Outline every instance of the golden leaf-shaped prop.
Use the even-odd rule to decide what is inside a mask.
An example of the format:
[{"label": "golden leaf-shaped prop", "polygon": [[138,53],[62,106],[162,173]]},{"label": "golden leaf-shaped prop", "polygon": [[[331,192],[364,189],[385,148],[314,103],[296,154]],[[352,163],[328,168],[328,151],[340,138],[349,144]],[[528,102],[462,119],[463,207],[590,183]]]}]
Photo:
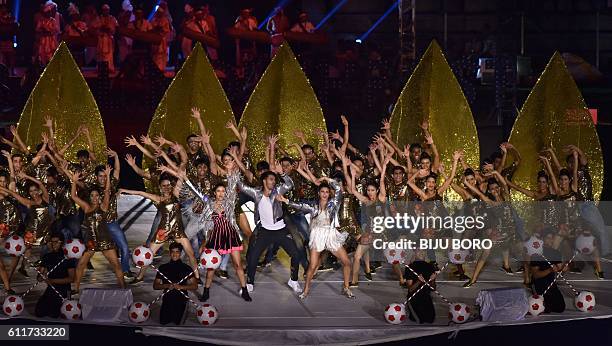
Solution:
[{"label": "golden leaf-shaped prop", "polygon": [[[266,137],[272,134],[279,134],[279,144],[283,147],[287,147],[294,143],[300,143],[294,134],[296,130],[303,132],[308,142],[316,148],[322,141],[315,133],[317,128],[326,131],[326,126],[321,107],[310,84],[286,41],[280,48],[261,78],[250,97],[240,121],[240,127],[246,127],[248,131],[248,144],[253,161],[256,162],[265,159]],[[292,147],[289,153],[296,154]]]},{"label": "golden leaf-shaped prop", "polygon": [[222,87],[210,63],[202,46],[198,43],[177,74],[167,90],[156,110],[148,130],[148,135],[152,137],[162,134],[167,139],[186,145],[186,137],[191,134],[200,134],[197,122],[191,115],[191,107],[199,108],[205,126],[212,133],[211,144],[217,153],[221,151],[231,141],[236,139],[229,129],[225,128],[225,124],[230,120],[235,120],[230,104]]},{"label": "golden leaf-shaped prop", "polygon": [[[546,147],[554,148],[562,165],[566,164],[563,149],[566,145],[574,145],[580,148],[588,158],[590,172],[593,182],[593,194],[595,200],[599,200],[603,186],[604,173],[603,158],[599,138],[588,109],[582,96],[573,79],[567,69],[560,54],[556,52],[552,57],[524,104],[513,127],[509,140],[522,155],[522,161],[512,180],[519,185],[535,190],[537,173],[542,168],[541,164],[537,161],[539,152]],[[525,199],[516,192],[513,196],[517,199]]]},{"label": "golden leaf-shaped prop", "polygon": [[[31,93],[21,115],[17,130],[26,145],[33,150],[37,144],[41,142],[41,133],[47,131],[43,126],[45,117],[50,116],[54,119],[55,139],[56,144],[59,149],[75,136],[80,125],[84,124],[88,127],[94,147],[92,149],[99,161],[105,161],[106,141],[104,127],[97,104],[87,84],[66,45],[62,41],[51,60],[44,70]],[[85,136],[80,136],[66,152],[66,159],[76,160],[76,152],[80,149],[87,148],[87,141]]]},{"label": "golden leaf-shaped prop", "polygon": [[[391,130],[395,141],[402,147],[415,142],[422,143],[423,139],[422,130],[420,126],[424,119],[428,119],[430,131],[439,153],[448,173],[452,163],[452,155],[455,150],[464,150],[464,158],[470,166],[477,167],[479,163],[479,145],[477,131],[469,105],[456,78],[436,41],[432,41],[402,91],[396,103],[390,120]],[[446,197],[454,200],[458,199],[458,195],[453,193]]]}]

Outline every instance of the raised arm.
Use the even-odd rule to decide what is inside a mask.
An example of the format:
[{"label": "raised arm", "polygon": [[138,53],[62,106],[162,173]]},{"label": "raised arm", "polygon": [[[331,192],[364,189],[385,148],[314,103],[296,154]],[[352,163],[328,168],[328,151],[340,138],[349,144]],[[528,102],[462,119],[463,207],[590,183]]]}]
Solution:
[{"label": "raised arm", "polygon": [[130,154],[126,154],[125,159],[125,160],[128,164],[134,171],[137,174],[143,178],[149,180],[151,179],[151,173],[147,172],[140,167],[136,164],[136,159]]},{"label": "raised arm", "polygon": [[344,127],[343,142],[339,150],[340,152],[345,153],[346,153],[346,149],[348,145],[349,141],[349,123],[347,119],[344,115],[341,115],[341,121]]},{"label": "raised arm", "polygon": [[124,141],[127,147],[133,146],[140,150],[143,154],[144,155],[150,159],[155,161],[156,159],[154,155],[137,141],[134,136],[127,136]]},{"label": "raised arm", "polygon": [[47,203],[49,203],[49,195],[45,185],[39,180],[26,174],[22,172],[20,174],[20,178],[28,180],[34,183],[38,186],[42,193],[42,194],[41,198]]},{"label": "raised arm", "polygon": [[573,163],[571,187],[572,191],[577,192],[578,192],[578,171],[579,159],[579,155],[577,151],[573,150],[572,153],[572,157]]},{"label": "raised arm", "polygon": [[80,136],[83,130],[83,126],[81,125],[77,130],[74,136],[63,146],[59,149],[58,154],[63,155],[74,143]]},{"label": "raised arm", "polygon": [[71,184],[71,197],[74,202],[83,210],[83,212],[87,213],[91,211],[91,207],[87,202],[83,200],[78,196],[77,189],[77,183],[80,179],[81,177],[80,173],[69,173],[68,177],[69,177]]},{"label": "raised arm", "polygon": [[[462,155],[462,151],[455,151],[453,154],[453,162],[450,176],[446,178],[444,183],[438,188],[438,194],[441,195],[449,188],[453,181],[455,177],[459,160]],[[443,171],[441,168],[441,172],[443,173]],[[442,167],[441,165],[440,168]]]},{"label": "raised arm", "polygon": [[148,193],[143,191],[133,190],[123,189],[119,189],[119,193],[121,194],[134,195],[140,196],[144,198],[146,198],[156,203],[158,203],[161,201],[161,197],[158,195]]},{"label": "raised arm", "polygon": [[83,134],[85,134],[87,141],[88,145],[88,149],[91,161],[96,161],[96,158],[94,150],[93,142],[88,127],[84,125],[82,130]]},{"label": "raised arm", "polygon": [[490,198],[480,191],[480,189],[474,185],[468,183],[465,177],[463,182],[465,186],[474,194],[479,197],[482,201],[489,203],[493,202],[492,201]]},{"label": "raised arm", "polygon": [[106,153],[108,157],[113,159],[114,163],[113,175],[114,179],[119,180],[120,176],[120,166],[121,168],[120,160],[117,153],[113,150],[109,148],[107,148]]},{"label": "raised arm", "polygon": [[15,191],[2,187],[0,187],[0,192],[2,192],[10,195],[14,198],[21,204],[29,208],[32,204],[33,203],[30,199],[22,197],[20,194]]},{"label": "raised arm", "polygon": [[535,192],[522,187],[516,184],[509,179],[507,178],[505,178],[506,184],[511,188],[518,191],[527,196],[535,199],[536,198],[536,194]]},{"label": "raised arm", "polygon": [[554,173],[549,160],[544,156],[539,156],[539,160],[542,162],[549,177],[549,179],[555,192],[555,194],[559,195],[560,193],[557,177]]},{"label": "raised arm", "polygon": [[428,196],[427,195],[424,191],[415,184],[415,180],[418,174],[419,176],[420,172],[418,172],[410,176],[407,182],[410,188],[418,195],[421,200],[426,200]]},{"label": "raised arm", "polygon": [[14,144],[15,142],[18,146],[18,148],[21,152],[26,153],[28,152],[27,146],[25,144],[22,140],[18,133],[17,129],[16,129],[15,125],[12,125],[9,127],[10,131],[14,137]]},{"label": "raised arm", "polygon": [[105,185],[103,198],[102,203],[100,207],[101,210],[105,212],[108,211],[111,195],[111,166],[107,164],[105,167],[105,171],[106,181]]}]

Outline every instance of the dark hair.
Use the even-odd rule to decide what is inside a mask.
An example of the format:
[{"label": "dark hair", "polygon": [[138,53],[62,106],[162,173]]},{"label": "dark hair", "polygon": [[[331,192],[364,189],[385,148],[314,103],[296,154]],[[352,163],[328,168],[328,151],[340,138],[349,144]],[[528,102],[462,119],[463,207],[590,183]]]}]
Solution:
[{"label": "dark hair", "polygon": [[102,190],[102,189],[95,185],[93,185],[93,186],[89,188],[89,190],[88,194],[91,194],[91,192],[96,191],[101,197],[103,193]]},{"label": "dark hair", "polygon": [[570,154],[566,156],[566,163],[573,163],[573,156],[574,155]]},{"label": "dark hair", "polygon": [[378,191],[380,187],[380,186],[376,181],[372,180],[368,180],[365,185],[366,189],[367,189],[368,186],[373,186]]},{"label": "dark hair", "polygon": [[78,159],[83,158],[89,158],[90,156],[90,154],[88,150],[82,149],[78,151],[76,155]]},{"label": "dark hair", "polygon": [[226,188],[226,184],[225,184],[221,182],[215,184],[211,191],[214,192],[218,189],[216,188],[222,187]]},{"label": "dark hair", "polygon": [[8,180],[10,179],[10,175],[9,172],[8,172],[4,170],[0,170],[0,177],[4,177]]},{"label": "dark hair", "polygon": [[178,249],[180,253],[181,252],[183,251],[183,247],[180,243],[176,242],[174,242],[169,245],[169,250],[170,252],[174,250],[174,249]]},{"label": "dark hair", "polygon": [[24,155],[20,153],[16,153],[12,155],[11,158],[12,159],[16,157],[19,157],[23,159],[24,157]]},{"label": "dark hair", "polygon": [[546,179],[548,181],[549,179],[548,174],[543,170],[539,170],[541,171],[538,171],[537,175],[537,179],[541,178],[542,177]]},{"label": "dark hair", "polygon": [[412,143],[411,145],[410,143],[409,151],[412,151],[414,149],[421,149],[422,151],[422,145],[419,143]]},{"label": "dark hair", "polygon": [[501,152],[497,151],[490,155],[492,156],[490,157],[491,161],[494,161],[496,159],[501,159],[503,158],[503,154]]},{"label": "dark hair", "polygon": [[394,173],[399,170],[400,171],[402,172],[400,173],[405,173],[405,171],[403,167],[401,166],[394,166],[392,172]]},{"label": "dark hair", "polygon": [[39,186],[35,183],[31,181],[27,181],[25,185],[25,188],[28,192],[29,194],[29,191],[33,186],[37,188],[38,190],[39,188]]},{"label": "dark hair", "polygon": [[54,166],[49,166],[46,171],[46,174],[49,176],[56,177],[58,176],[58,172],[56,167]]},{"label": "dark hair", "polygon": [[343,166],[342,162],[338,160],[337,160],[333,162],[332,165],[333,170],[338,170],[339,167],[339,170],[342,170]]},{"label": "dark hair", "polygon": [[38,143],[36,146],[36,151],[38,152],[42,149],[43,145],[43,143]]},{"label": "dark hair", "polygon": [[232,155],[228,152],[230,151],[226,149],[222,152],[221,156],[221,160],[222,160],[227,156],[228,156],[233,159]]},{"label": "dark hair", "polygon": [[465,169],[463,174],[464,176],[468,176],[470,175],[475,176],[475,173],[473,169],[472,168],[469,168]]},{"label": "dark hair", "polygon": [[432,160],[430,155],[426,152],[423,152],[420,157],[419,160],[419,162],[425,159],[429,159],[430,161]]},{"label": "dark hair", "polygon": [[494,178],[489,178],[487,181],[487,190],[489,187],[489,185],[496,184],[496,185],[500,185],[498,181]]},{"label": "dark hair", "polygon": [[209,163],[210,163],[208,158],[206,157],[202,157],[204,158],[199,158],[194,161],[194,166],[197,167],[200,165],[204,165],[208,167],[209,167]]},{"label": "dark hair", "polygon": [[294,161],[291,157],[286,156],[284,157],[283,157],[278,161],[282,163],[283,162],[288,162],[293,165]]},{"label": "dark hair", "polygon": [[435,173],[431,172],[430,174],[425,177],[425,181],[430,178],[433,178],[436,183],[437,181],[438,175]]},{"label": "dark hair", "polygon": [[56,238],[58,238],[62,243],[66,240],[65,239],[64,235],[60,232],[54,232],[50,235],[49,239]]},{"label": "dark hair", "polygon": [[563,176],[567,176],[570,180],[572,179],[572,175],[570,173],[568,169],[564,168],[559,171],[559,177]]},{"label": "dark hair", "polygon": [[364,164],[365,164],[364,160],[361,157],[357,156],[358,157],[354,157],[352,161],[353,161],[354,164],[357,161],[361,161],[363,165]]},{"label": "dark hair", "polygon": [[240,146],[240,142],[236,141],[231,141],[230,143],[229,141],[228,147],[239,147],[240,149],[241,144]]},{"label": "dark hair", "polygon": [[486,158],[482,161],[481,166],[482,167],[488,164],[492,164],[491,160],[488,158]]},{"label": "dark hair", "polygon": [[273,176],[274,176],[276,180],[276,174],[274,172],[270,171],[265,171],[267,172],[262,173],[260,177],[260,181],[262,182],[268,178],[266,177]]},{"label": "dark hair", "polygon": [[192,138],[196,137],[197,139],[198,136],[194,134],[191,134],[187,136],[186,139],[187,142]]},{"label": "dark hair", "polygon": [[304,150],[309,149],[313,151],[314,151],[314,147],[312,145],[308,144],[304,144],[304,146],[303,144],[301,148],[304,152]]},{"label": "dark hair", "polygon": [[270,170],[270,166],[268,162],[264,161],[259,161],[256,165],[256,171],[268,171]]},{"label": "dark hair", "polygon": [[95,167],[94,174],[97,176],[100,172],[104,172],[106,168],[105,165],[99,165]]},{"label": "dark hair", "polygon": [[327,182],[323,182],[318,186],[317,191],[321,191],[321,189],[326,188],[331,191],[332,190],[330,185]]},{"label": "dark hair", "polygon": [[330,174],[330,178],[331,178],[335,180],[341,182],[339,183],[344,183],[345,181],[345,177],[342,171],[340,171],[336,170]]},{"label": "dark hair", "polygon": [[161,182],[166,180],[171,182],[172,183],[174,181],[173,176],[165,172],[161,174],[160,173],[158,184],[161,185]]}]

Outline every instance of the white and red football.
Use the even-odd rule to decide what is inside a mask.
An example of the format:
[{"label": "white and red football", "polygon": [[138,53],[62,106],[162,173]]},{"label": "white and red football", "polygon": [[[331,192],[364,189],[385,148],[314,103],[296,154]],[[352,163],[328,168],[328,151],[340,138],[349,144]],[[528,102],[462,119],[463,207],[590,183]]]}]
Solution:
[{"label": "white and red football", "polygon": [[204,249],[201,255],[200,256],[200,264],[203,268],[208,269],[216,269],[220,266],[221,262],[221,257],[217,251],[213,249]]},{"label": "white and red football", "polygon": [[12,317],[19,316],[23,312],[25,307],[23,299],[19,296],[15,295],[10,295],[5,298],[3,305],[3,311],[7,316]]},{"label": "white and red football", "polygon": [[74,300],[65,300],[62,304],[60,311],[60,315],[63,319],[70,320],[77,320],[81,318],[81,305],[78,301]]},{"label": "white and red football", "polygon": [[76,238],[74,239],[67,240],[63,247],[64,254],[67,258],[72,259],[80,259],[82,256],[85,250],[85,245],[82,240]]},{"label": "white and red football", "polygon": [[129,318],[132,322],[137,323],[142,323],[147,321],[150,316],[150,307],[148,303],[142,302],[134,302],[130,307],[128,312]]},{"label": "white and red football", "polygon": [[132,255],[132,259],[134,263],[137,267],[141,267],[148,266],[152,263],[154,256],[154,255],[150,248],[149,248],[145,246],[137,246],[133,251]]},{"label": "white and red football", "polygon": [[4,244],[4,248],[7,254],[11,255],[12,256],[20,256],[25,252],[26,248],[24,238],[21,237],[15,234],[8,238],[7,238]]},{"label": "white and red football", "polygon": [[466,304],[460,303],[451,303],[449,306],[449,319],[455,323],[461,324],[467,322],[470,317],[470,313],[471,309]]},{"label": "white and red football", "polygon": [[524,242],[524,247],[526,252],[528,256],[531,256],[535,254],[541,255],[543,252],[543,243],[542,239],[541,239],[535,235],[532,235],[528,240]]},{"label": "white and red football", "polygon": [[592,254],[595,248],[595,237],[591,234],[580,234],[576,239],[575,246],[577,251],[578,251],[583,254],[588,255]]},{"label": "white and red football", "polygon": [[196,315],[198,320],[201,325],[205,326],[209,326],[213,324],[217,321],[219,314],[217,309],[213,305],[209,304],[202,304],[196,311]]},{"label": "white and red football", "polygon": [[528,309],[529,313],[533,316],[537,316],[542,313],[543,313],[545,309],[543,296],[536,294],[532,294],[528,299]]},{"label": "white and red football", "polygon": [[578,310],[584,312],[588,312],[593,311],[596,304],[595,299],[595,297],[593,293],[588,291],[581,291],[575,298],[575,305]]},{"label": "white and red football", "polygon": [[384,312],[384,316],[386,321],[391,324],[399,324],[404,322],[407,319],[405,305],[400,303],[392,303],[387,305]]},{"label": "white and red football", "polygon": [[469,251],[464,249],[453,249],[448,252],[448,257],[452,264],[464,264],[469,254]]}]

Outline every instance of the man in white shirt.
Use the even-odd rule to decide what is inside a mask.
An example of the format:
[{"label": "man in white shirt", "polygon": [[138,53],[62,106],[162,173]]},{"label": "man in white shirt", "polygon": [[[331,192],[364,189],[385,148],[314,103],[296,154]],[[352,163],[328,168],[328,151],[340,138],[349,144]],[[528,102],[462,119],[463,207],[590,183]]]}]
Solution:
[{"label": "man in white shirt", "polygon": [[281,167],[277,167],[283,181],[277,188],[276,183],[276,173],[271,171],[264,172],[260,177],[261,183],[261,187],[256,188],[250,187],[241,182],[238,183],[238,190],[242,192],[254,200],[255,204],[255,221],[257,227],[253,235],[254,239],[250,245],[247,254],[247,289],[252,293],[255,274],[259,257],[264,250],[268,249],[272,245],[277,245],[284,249],[291,258],[291,277],[287,284],[297,293],[303,292],[298,281],[298,274],[300,259],[300,253],[283,219],[283,210],[282,203],[276,199],[276,195],[282,195],[293,188],[293,183],[290,177],[282,173]]}]

